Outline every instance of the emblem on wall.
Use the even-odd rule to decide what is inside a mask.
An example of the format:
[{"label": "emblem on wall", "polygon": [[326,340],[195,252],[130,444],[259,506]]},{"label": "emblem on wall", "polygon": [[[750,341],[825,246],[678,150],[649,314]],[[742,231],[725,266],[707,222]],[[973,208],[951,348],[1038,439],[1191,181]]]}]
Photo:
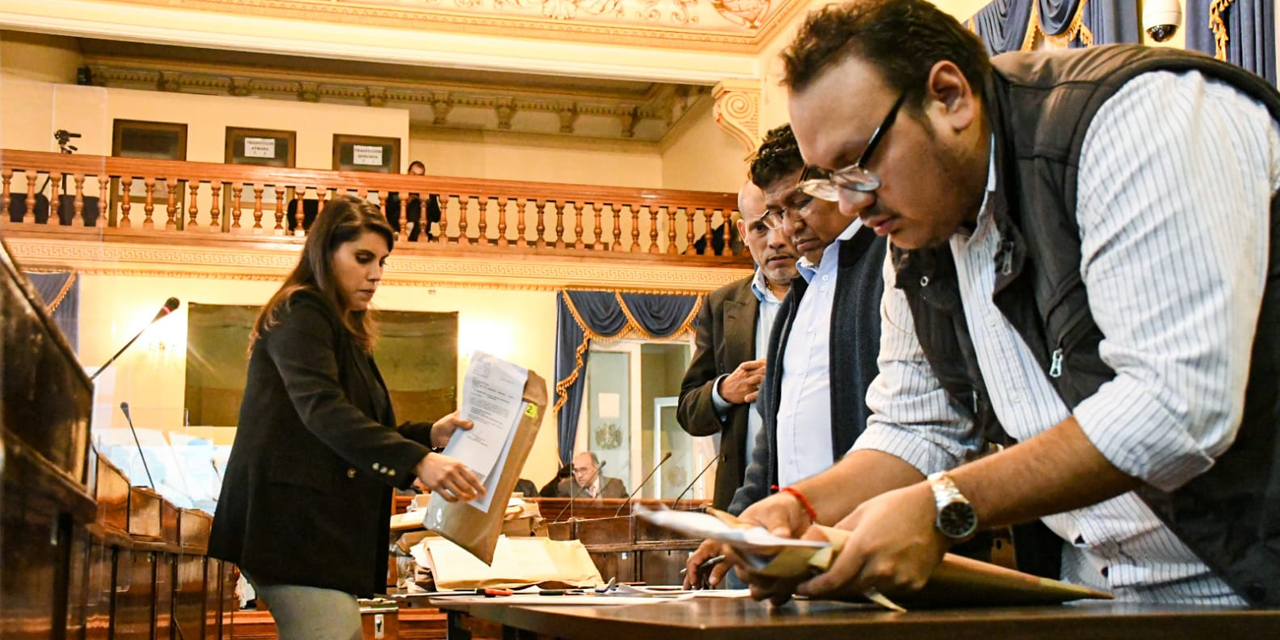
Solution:
[{"label": "emblem on wall", "polygon": [[596,448],[607,450],[613,450],[621,447],[623,438],[623,433],[621,428],[615,423],[602,423],[593,428],[593,436]]}]

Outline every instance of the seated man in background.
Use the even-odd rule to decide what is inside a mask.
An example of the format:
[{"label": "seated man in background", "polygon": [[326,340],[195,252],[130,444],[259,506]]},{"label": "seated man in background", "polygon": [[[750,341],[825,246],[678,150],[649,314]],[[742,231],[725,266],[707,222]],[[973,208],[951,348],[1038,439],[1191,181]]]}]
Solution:
[{"label": "seated man in background", "polygon": [[708,294],[698,314],[696,334],[696,351],[682,381],[677,417],[682,428],[692,436],[720,435],[719,450],[723,458],[716,470],[713,506],[725,510],[742,484],[756,434],[761,430],[762,420],[754,405],[764,374],[768,340],[779,309],[796,275],[797,254],[788,235],[765,224],[764,192],[748,180],[738,192],[739,217],[737,227],[757,265],[756,273]]},{"label": "seated man in background", "polygon": [[[842,215],[836,203],[814,198],[796,187],[805,166],[790,125],[771,130],[750,165],[751,180],[765,192],[766,211],[762,219],[770,228],[782,229],[800,253],[799,274],[779,311],[769,343],[768,364],[758,403],[764,424],[755,441],[743,486],[738,489],[728,510],[735,515],[770,495],[771,488],[786,487],[827,469],[848,451],[865,428],[870,412],[865,403],[866,391],[878,372],[876,361],[880,342],[880,302],[883,292],[882,268],[888,244],[854,218]],[[688,559],[685,586],[697,586],[699,564],[724,550],[714,541],[707,541]],[[712,587],[719,583],[729,565],[724,564],[712,570],[706,582]]]},{"label": "seated man in background", "polygon": [[573,459],[572,476],[559,484],[558,497],[575,497],[580,499],[588,498],[594,500],[609,498],[624,498],[628,496],[625,486],[619,478],[600,476],[599,471],[601,465],[596,455],[592,452],[579,452]]}]

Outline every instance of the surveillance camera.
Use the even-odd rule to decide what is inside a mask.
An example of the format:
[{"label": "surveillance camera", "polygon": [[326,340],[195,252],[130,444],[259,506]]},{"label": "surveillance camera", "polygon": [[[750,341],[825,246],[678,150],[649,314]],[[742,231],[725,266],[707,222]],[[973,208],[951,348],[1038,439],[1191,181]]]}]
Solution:
[{"label": "surveillance camera", "polygon": [[1145,4],[1143,11],[1143,26],[1147,34],[1156,42],[1164,42],[1173,37],[1182,21],[1182,10],[1179,0],[1148,0]]}]

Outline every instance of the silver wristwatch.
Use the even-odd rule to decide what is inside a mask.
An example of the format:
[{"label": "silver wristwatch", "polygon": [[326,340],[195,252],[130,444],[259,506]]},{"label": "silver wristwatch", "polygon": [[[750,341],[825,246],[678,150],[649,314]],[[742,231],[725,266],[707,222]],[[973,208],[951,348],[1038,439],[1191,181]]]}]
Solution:
[{"label": "silver wristwatch", "polygon": [[935,498],[936,514],[935,526],[946,537],[956,543],[967,541],[977,533],[978,524],[975,510],[967,498],[961,493],[948,473],[938,472],[928,476],[927,480],[930,484]]}]

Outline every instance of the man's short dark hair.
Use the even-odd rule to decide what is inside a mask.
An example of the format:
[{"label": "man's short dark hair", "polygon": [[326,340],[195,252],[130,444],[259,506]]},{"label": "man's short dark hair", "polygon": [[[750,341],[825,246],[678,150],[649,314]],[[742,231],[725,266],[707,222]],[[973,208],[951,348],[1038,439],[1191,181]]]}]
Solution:
[{"label": "man's short dark hair", "polygon": [[752,159],[749,171],[750,178],[753,184],[762,189],[767,189],[779,180],[802,169],[804,162],[795,137],[790,125],[786,124],[770,130]]},{"label": "man's short dark hair", "polygon": [[411,171],[416,165],[422,168],[425,173],[425,166],[423,162],[414,160],[416,161],[412,161],[408,168]]},{"label": "man's short dark hair", "polygon": [[982,41],[951,16],[924,0],[852,0],[843,4],[827,6],[811,14],[783,55],[785,71],[783,83],[792,94],[801,92],[827,69],[854,56],[873,65],[890,86],[908,97],[906,104],[912,112],[917,112],[932,67],[941,60],[950,60],[962,71],[976,95],[983,95],[985,83],[991,72],[990,58]]}]

